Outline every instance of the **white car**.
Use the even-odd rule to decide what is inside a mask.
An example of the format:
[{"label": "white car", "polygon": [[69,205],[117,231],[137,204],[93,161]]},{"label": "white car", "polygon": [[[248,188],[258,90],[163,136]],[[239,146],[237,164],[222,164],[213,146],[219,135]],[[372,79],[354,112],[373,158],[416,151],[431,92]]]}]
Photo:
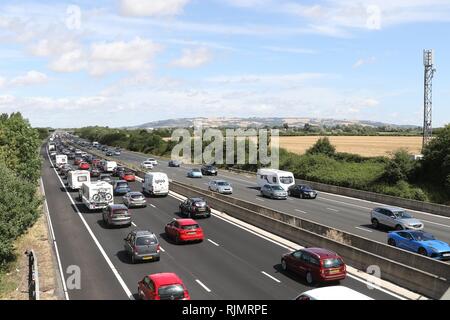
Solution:
[{"label": "white car", "polygon": [[154,158],[149,158],[144,161],[146,162],[150,162],[153,166],[157,166],[158,164],[157,160]]},{"label": "white car", "polygon": [[352,289],[348,288],[344,286],[328,286],[330,287],[325,287],[314,289],[304,292],[296,297],[295,300],[375,300],[363,294]]},{"label": "white car", "polygon": [[140,166],[142,167],[140,168],[147,169],[153,169],[154,166],[152,162],[151,164],[151,162],[146,160],[147,161],[143,161]]}]

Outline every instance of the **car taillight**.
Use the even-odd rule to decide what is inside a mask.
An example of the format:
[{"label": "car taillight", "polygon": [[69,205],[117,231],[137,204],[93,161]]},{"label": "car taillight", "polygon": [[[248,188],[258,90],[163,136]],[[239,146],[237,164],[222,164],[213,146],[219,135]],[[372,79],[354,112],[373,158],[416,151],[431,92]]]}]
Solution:
[{"label": "car taillight", "polygon": [[160,251],[160,245],[158,244],[156,250],[158,254]]},{"label": "car taillight", "polygon": [[133,252],[137,252],[137,247],[135,246],[132,247]]}]

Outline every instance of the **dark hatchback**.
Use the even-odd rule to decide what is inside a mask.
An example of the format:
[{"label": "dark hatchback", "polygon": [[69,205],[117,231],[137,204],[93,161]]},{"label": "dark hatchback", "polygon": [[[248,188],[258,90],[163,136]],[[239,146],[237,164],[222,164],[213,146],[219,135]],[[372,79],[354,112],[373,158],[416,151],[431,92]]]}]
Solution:
[{"label": "dark hatchback", "polygon": [[188,198],[188,199],[181,203],[179,207],[180,211],[180,213],[184,216],[191,217],[189,218],[203,217],[207,218],[211,216],[211,209],[205,200],[201,198]]},{"label": "dark hatchback", "polygon": [[299,184],[301,185],[297,185],[291,186],[288,190],[288,195],[291,196],[295,197],[304,198],[314,199],[316,198],[318,193],[309,186],[307,185],[303,185]]},{"label": "dark hatchback", "polygon": [[218,172],[216,167],[212,165],[204,165],[201,167],[201,171],[203,175],[212,175],[217,176]]}]

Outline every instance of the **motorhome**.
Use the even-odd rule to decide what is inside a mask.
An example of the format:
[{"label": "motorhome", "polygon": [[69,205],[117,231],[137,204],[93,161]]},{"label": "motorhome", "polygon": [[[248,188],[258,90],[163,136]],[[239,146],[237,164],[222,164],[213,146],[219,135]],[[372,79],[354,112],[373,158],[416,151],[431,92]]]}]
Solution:
[{"label": "motorhome", "polygon": [[57,167],[61,165],[66,164],[68,163],[68,159],[67,155],[57,154],[55,157],[55,166]]},{"label": "motorhome", "polygon": [[49,143],[48,146],[48,150],[49,152],[52,151],[56,150],[56,146],[55,143]]},{"label": "motorhome", "polygon": [[260,188],[267,184],[272,186],[276,185],[282,187],[286,192],[289,187],[295,184],[295,179],[293,173],[285,171],[274,169],[258,169],[257,174],[257,184]]},{"label": "motorhome", "polygon": [[103,171],[106,172],[113,172],[113,170],[117,167],[117,163],[114,161],[106,161],[104,162]]},{"label": "motorhome", "polygon": [[89,210],[94,210],[106,208],[109,204],[114,204],[113,190],[113,186],[107,182],[103,181],[94,181],[89,183],[83,182],[79,191],[78,200],[82,202]]},{"label": "motorhome", "polygon": [[152,195],[160,195],[167,196],[169,192],[169,180],[167,174],[160,172],[153,172],[149,173],[146,173],[144,177],[143,186],[143,192]]},{"label": "motorhome", "polygon": [[68,173],[67,180],[68,187],[72,190],[79,190],[84,182],[89,183],[90,183],[90,172],[86,170],[74,170],[76,171],[71,171]]}]

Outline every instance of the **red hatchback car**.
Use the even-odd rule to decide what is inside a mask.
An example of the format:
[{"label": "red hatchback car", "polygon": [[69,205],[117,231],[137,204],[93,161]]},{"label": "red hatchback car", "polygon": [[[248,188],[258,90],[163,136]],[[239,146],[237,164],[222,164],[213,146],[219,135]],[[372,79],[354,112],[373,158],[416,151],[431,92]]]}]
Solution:
[{"label": "red hatchback car", "polygon": [[133,172],[127,171],[123,171],[119,173],[119,178],[128,182],[134,182],[135,180],[135,174]]},{"label": "red hatchback car", "polygon": [[204,234],[202,229],[195,220],[191,219],[177,219],[172,221],[165,226],[165,232],[167,236],[174,240],[177,244],[181,242],[194,241],[203,241],[204,237]]},{"label": "red hatchback car", "polygon": [[90,168],[90,167],[89,163],[85,162],[81,162],[79,165],[79,169],[84,170],[89,170]]},{"label": "red hatchback car", "polygon": [[184,285],[181,279],[174,273],[159,273],[145,276],[142,280],[138,282],[138,295],[141,300],[190,300],[189,292]]},{"label": "red hatchback car", "polygon": [[291,271],[305,277],[307,283],[312,284],[317,281],[318,282],[337,281],[345,279],[346,275],[346,266],[341,257],[333,251],[321,248],[305,248],[290,253],[284,254],[281,259],[281,266],[284,271]]}]

